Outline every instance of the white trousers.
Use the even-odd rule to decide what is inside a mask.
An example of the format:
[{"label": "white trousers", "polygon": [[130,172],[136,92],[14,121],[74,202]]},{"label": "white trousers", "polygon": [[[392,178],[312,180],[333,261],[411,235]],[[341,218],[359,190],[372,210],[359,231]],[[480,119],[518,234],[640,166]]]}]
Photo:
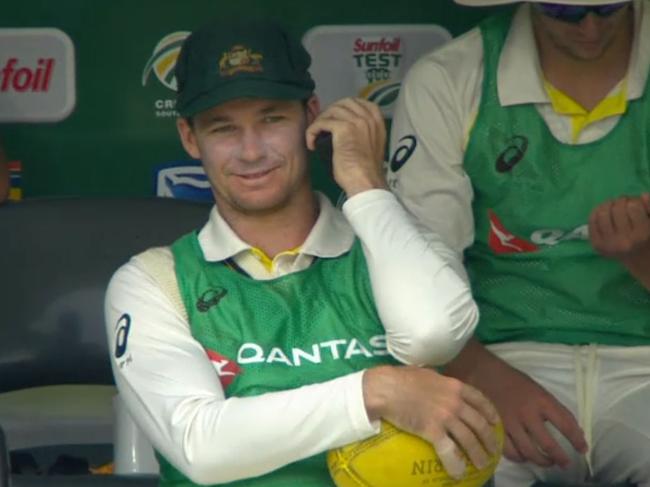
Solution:
[{"label": "white trousers", "polygon": [[530,463],[518,464],[504,458],[498,468],[495,478],[495,487],[528,487],[539,481],[575,484],[586,482],[605,485],[626,482],[642,487],[650,487],[650,347],[574,346],[523,342],[489,345],[489,349],[512,366],[529,375],[562,402],[576,417],[585,434],[589,449],[587,455],[580,455],[561,434],[548,423],[549,429],[572,460],[568,469],[538,467]]}]

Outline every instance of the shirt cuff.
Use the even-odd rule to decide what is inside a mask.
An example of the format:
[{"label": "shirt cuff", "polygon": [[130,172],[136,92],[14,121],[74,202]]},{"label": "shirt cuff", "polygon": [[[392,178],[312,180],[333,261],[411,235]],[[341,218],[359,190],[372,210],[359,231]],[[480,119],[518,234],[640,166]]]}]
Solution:
[{"label": "shirt cuff", "polygon": [[342,207],[342,210],[344,214],[349,221],[355,218],[357,214],[372,206],[379,205],[394,205],[399,203],[396,197],[391,191],[383,189],[372,189],[357,194],[346,200]]},{"label": "shirt cuff", "polygon": [[380,421],[370,421],[366,409],[363,394],[363,380],[364,370],[347,376],[346,378],[348,383],[346,392],[348,399],[348,414],[350,419],[350,423],[354,429],[359,435],[363,439],[379,434],[381,427]]}]

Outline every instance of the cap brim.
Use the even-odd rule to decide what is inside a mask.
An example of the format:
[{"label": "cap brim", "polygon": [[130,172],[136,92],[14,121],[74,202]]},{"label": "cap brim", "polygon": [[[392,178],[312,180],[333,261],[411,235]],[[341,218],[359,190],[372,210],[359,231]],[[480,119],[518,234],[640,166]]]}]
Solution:
[{"label": "cap brim", "polygon": [[223,85],[213,91],[207,92],[198,97],[181,110],[177,109],[180,115],[184,117],[190,117],[224,103],[233,100],[243,98],[278,99],[285,100],[302,100],[308,98],[313,94],[313,90],[303,87],[274,82],[267,80],[261,80],[257,79],[245,80],[240,79],[228,84]]},{"label": "cap brim", "polygon": [[[475,7],[483,7],[520,3],[522,0],[454,0],[457,4]],[[619,3],[615,0],[553,0],[554,3],[569,5],[600,5],[614,3]],[[533,3],[539,3],[544,0],[527,0]],[[621,4],[625,2],[625,0],[621,0]]]}]

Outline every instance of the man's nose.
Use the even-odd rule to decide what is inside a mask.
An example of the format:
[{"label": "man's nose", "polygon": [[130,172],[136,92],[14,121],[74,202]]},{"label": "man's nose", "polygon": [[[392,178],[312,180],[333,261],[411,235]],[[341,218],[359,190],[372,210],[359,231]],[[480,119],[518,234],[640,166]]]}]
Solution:
[{"label": "man's nose", "polygon": [[263,139],[257,130],[251,128],[243,131],[241,137],[241,145],[240,158],[243,160],[252,162],[261,159],[265,153],[265,147]]},{"label": "man's nose", "polygon": [[600,38],[600,37],[604,22],[604,19],[600,18],[594,12],[589,12],[577,25],[578,28],[583,37],[589,40],[596,40]]}]

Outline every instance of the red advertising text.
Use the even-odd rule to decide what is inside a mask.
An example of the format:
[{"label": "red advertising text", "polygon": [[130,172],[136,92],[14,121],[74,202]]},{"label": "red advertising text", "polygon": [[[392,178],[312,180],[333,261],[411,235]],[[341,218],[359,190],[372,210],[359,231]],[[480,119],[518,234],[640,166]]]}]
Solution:
[{"label": "red advertising text", "polygon": [[38,59],[37,64],[29,66],[22,64],[18,58],[8,58],[0,71],[0,92],[16,91],[17,92],[48,92],[55,64],[55,59],[51,58],[44,58]]}]

